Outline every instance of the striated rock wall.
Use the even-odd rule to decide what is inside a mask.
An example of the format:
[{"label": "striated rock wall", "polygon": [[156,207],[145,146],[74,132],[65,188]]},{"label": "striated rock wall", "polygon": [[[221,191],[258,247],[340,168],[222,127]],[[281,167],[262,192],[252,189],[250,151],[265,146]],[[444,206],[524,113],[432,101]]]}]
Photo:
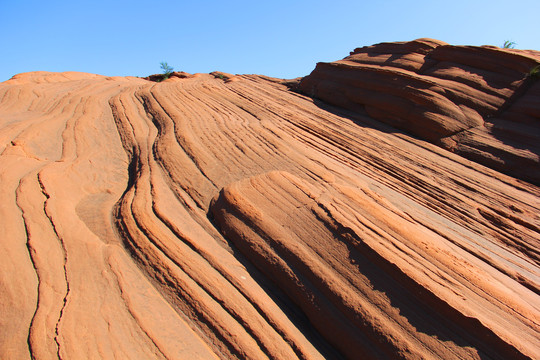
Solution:
[{"label": "striated rock wall", "polygon": [[420,39],[409,42],[385,43],[356,49],[346,58],[330,63],[319,63],[314,71],[299,83],[300,91],[334,105],[366,114],[376,119],[497,170],[536,184],[540,184],[540,82],[538,78],[529,76],[530,71],[540,64],[540,52],[498,48],[494,47],[452,46],[440,41],[429,39]]},{"label": "striated rock wall", "polygon": [[344,116],[288,89],[287,82],[265,77],[199,74],[173,78],[157,83],[138,78],[106,77],[88,73],[21,73],[0,86],[0,359],[399,359],[537,359],[540,342],[540,188],[478,164],[419,139],[383,128],[367,115]]}]

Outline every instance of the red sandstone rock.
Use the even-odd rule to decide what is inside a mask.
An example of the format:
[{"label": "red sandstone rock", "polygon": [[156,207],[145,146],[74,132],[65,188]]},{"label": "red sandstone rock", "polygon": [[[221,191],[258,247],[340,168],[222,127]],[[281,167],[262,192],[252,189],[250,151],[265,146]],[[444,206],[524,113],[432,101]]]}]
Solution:
[{"label": "red sandstone rock", "polygon": [[[385,43],[356,49],[345,59],[331,63],[319,63],[314,71],[300,82],[299,89],[303,92],[333,105],[360,112],[365,111],[372,117],[476,161],[535,184],[540,184],[540,153],[537,148],[540,143],[540,98],[537,93],[537,79],[528,77],[528,72],[540,63],[540,52],[489,47],[453,46],[432,39],[419,39],[414,41],[401,43]],[[506,132],[498,127],[499,117],[512,122],[527,122],[527,127],[515,125],[513,130]]]},{"label": "red sandstone rock", "polygon": [[[540,191],[537,186],[518,180],[386,126],[363,113],[356,114],[331,108],[288,89],[296,83],[255,75],[224,78],[206,73],[174,78],[158,83],[134,77],[106,77],[92,74],[39,72],[22,74],[0,84],[0,359],[309,359],[338,358],[417,359],[537,359],[540,346]],[[537,122],[537,82],[499,109],[497,103],[518,93],[519,82],[504,86],[517,68],[507,74],[473,75],[465,65],[436,63],[437,76],[419,75],[411,68],[426,69],[426,55],[446,45],[434,40],[374,47],[398,54],[389,69],[376,64],[321,65],[321,79],[328,75],[327,88],[343,89],[354,101],[356,95],[370,100],[369,113],[399,120],[399,112],[408,111],[408,121],[419,119],[428,127],[461,154],[479,152],[479,160],[506,158],[515,153],[515,164],[524,174],[532,165],[519,163],[533,152]],[[348,81],[381,89],[377,96],[344,84]],[[401,89],[377,81],[382,78],[410,89],[405,98]],[[475,116],[495,115],[478,127]],[[459,49],[470,65],[470,49]],[[495,135],[502,130],[510,138],[503,141]],[[515,50],[509,56],[525,57]]]}]

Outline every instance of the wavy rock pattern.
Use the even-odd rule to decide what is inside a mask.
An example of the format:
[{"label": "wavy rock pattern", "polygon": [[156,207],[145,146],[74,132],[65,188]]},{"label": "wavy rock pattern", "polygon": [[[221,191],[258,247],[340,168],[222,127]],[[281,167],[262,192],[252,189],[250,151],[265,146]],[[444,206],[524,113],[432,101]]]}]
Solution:
[{"label": "wavy rock pattern", "polygon": [[505,49],[492,47],[452,46],[440,41],[429,39],[419,39],[411,42],[393,43],[384,43],[356,49],[345,59],[329,63],[318,63],[316,69],[299,83],[299,89],[305,93],[337,106],[365,114],[480,163],[524,180],[540,185],[540,84],[537,76],[529,76],[530,71],[540,65],[540,51]]},{"label": "wavy rock pattern", "polygon": [[379,358],[434,359],[507,359],[538,358],[540,343],[540,194],[538,188],[386,127],[367,116],[345,113],[288,90],[282,81],[261,76],[216,76],[201,74],[173,78],[156,84],[139,78],[105,77],[91,74],[38,72],[18,75],[0,85],[0,225],[3,233],[0,243],[0,359],[266,359]]}]

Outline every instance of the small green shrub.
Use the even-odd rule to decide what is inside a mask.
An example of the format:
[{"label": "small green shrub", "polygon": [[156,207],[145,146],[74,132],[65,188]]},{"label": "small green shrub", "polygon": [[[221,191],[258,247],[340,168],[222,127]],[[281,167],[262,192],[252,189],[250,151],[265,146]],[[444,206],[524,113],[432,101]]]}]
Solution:
[{"label": "small green shrub", "polygon": [[503,44],[503,48],[507,49],[511,49],[515,48],[516,43],[512,41],[508,40],[506,40]]},{"label": "small green shrub", "polygon": [[536,80],[540,78],[540,65],[536,65],[538,66],[533,67],[529,72],[527,76],[530,78],[534,79]]},{"label": "small green shrub", "polygon": [[227,75],[222,73],[218,71],[213,71],[215,72],[209,73],[215,77],[213,78],[217,78],[223,80],[228,80],[228,76]]},{"label": "small green shrub", "polygon": [[174,68],[169,66],[167,62],[162,62],[161,61],[160,66],[163,71],[163,80],[168,79],[169,77],[173,72]]}]

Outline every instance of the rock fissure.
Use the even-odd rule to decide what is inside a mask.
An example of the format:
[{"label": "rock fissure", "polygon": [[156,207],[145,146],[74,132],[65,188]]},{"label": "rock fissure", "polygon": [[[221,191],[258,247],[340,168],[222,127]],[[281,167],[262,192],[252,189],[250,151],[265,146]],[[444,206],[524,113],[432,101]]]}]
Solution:
[{"label": "rock fissure", "polygon": [[62,306],[60,310],[59,316],[54,327],[54,340],[56,344],[57,348],[57,355],[59,359],[63,359],[61,346],[60,333],[60,324],[67,304],[68,298],[70,292],[70,288],[68,276],[67,261],[67,250],[64,242],[61,236],[60,236],[52,218],[47,208],[49,200],[51,197],[48,193],[41,177],[41,173],[38,173],[38,181],[43,194],[46,199],[43,205],[43,209],[44,213],[49,220],[51,226],[61,246],[64,255],[63,264],[64,278],[66,287],[66,291],[62,301],[63,302]]}]

